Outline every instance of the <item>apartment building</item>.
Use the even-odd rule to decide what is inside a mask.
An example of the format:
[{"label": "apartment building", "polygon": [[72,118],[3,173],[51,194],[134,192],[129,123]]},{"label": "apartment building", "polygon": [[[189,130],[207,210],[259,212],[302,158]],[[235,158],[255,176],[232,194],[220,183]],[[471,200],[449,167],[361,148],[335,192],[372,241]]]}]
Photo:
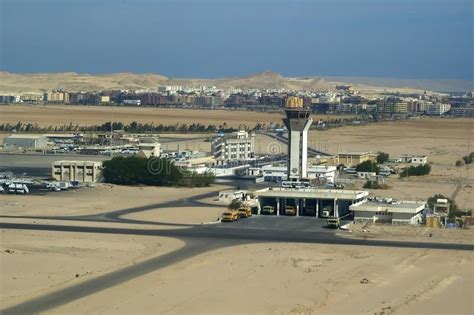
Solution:
[{"label": "apartment building", "polygon": [[213,140],[211,147],[211,151],[216,160],[220,161],[237,160],[248,160],[254,158],[254,149],[255,135],[242,130],[231,134],[219,136]]}]

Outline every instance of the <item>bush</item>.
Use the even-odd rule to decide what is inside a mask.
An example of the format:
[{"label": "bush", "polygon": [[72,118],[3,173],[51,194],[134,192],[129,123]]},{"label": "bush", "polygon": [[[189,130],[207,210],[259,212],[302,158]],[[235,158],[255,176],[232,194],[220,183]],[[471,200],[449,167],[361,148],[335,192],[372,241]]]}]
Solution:
[{"label": "bush", "polygon": [[410,166],[403,169],[400,173],[400,178],[414,176],[420,176],[429,174],[431,170],[431,166],[427,164],[423,164],[423,165],[414,166]]},{"label": "bush", "polygon": [[359,172],[374,172],[378,174],[380,170],[380,169],[376,163],[372,161],[368,160],[361,163],[356,166],[356,171]]},{"label": "bush", "polygon": [[228,209],[234,210],[238,210],[242,205],[242,201],[238,199],[233,199],[230,204],[229,203]]},{"label": "bush", "polygon": [[389,154],[387,154],[389,153],[379,152],[377,156],[377,163],[382,164],[389,160]]},{"label": "bush", "polygon": [[474,152],[471,152],[470,154],[463,157],[463,159],[466,165],[467,164],[471,164],[473,162],[474,158]]},{"label": "bush", "polygon": [[463,165],[463,161],[459,160],[458,159],[455,163],[455,166],[458,167],[462,166]]},{"label": "bush", "polygon": [[375,180],[367,180],[363,187],[363,188],[372,189],[386,189],[390,188],[390,186],[386,184],[382,183],[382,184]]},{"label": "bush", "polygon": [[103,162],[103,176],[104,182],[122,185],[135,185],[139,184],[155,186],[183,186],[196,187],[207,186],[214,182],[214,175],[208,173],[200,174],[184,171],[176,166],[172,161],[162,158],[154,158],[148,159],[135,156],[130,157],[115,157],[110,160]]}]

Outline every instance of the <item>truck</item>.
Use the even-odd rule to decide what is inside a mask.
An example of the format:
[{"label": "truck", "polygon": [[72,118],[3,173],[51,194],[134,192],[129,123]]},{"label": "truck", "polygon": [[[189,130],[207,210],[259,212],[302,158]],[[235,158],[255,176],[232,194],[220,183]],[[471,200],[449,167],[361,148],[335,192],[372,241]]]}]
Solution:
[{"label": "truck", "polygon": [[295,216],[296,214],[296,207],[287,205],[286,207],[285,205],[285,215]]},{"label": "truck", "polygon": [[226,209],[222,214],[221,221],[224,222],[231,222],[235,221],[239,218],[238,211],[236,210]]},{"label": "truck", "polygon": [[339,228],[340,226],[340,219],[335,217],[328,217],[326,220],[326,225],[331,228]]},{"label": "truck", "polygon": [[240,218],[248,218],[252,216],[252,211],[250,207],[246,205],[242,205],[238,210],[239,219]]},{"label": "truck", "polygon": [[274,214],[275,212],[275,208],[272,206],[266,205],[268,206],[264,206],[261,211],[261,214]]}]

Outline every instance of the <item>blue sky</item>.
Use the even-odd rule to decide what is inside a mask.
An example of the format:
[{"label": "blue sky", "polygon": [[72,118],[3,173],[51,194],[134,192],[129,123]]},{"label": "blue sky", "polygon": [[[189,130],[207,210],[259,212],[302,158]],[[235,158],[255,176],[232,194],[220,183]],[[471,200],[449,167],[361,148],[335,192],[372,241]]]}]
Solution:
[{"label": "blue sky", "polygon": [[473,40],[474,0],[0,0],[0,70],[14,72],[59,72],[68,71],[92,73],[130,72],[143,73],[157,73],[173,77],[208,77],[239,76],[266,70],[275,71],[288,76],[356,76],[437,79],[462,79],[473,80]]}]

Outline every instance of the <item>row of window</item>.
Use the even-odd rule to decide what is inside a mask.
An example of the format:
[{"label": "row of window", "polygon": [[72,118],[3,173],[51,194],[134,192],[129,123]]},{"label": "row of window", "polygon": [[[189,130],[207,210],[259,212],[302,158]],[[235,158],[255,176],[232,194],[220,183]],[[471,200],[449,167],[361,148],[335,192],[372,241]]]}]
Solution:
[{"label": "row of window", "polygon": [[389,216],[393,216],[393,213],[389,212],[376,212],[376,215]]}]

